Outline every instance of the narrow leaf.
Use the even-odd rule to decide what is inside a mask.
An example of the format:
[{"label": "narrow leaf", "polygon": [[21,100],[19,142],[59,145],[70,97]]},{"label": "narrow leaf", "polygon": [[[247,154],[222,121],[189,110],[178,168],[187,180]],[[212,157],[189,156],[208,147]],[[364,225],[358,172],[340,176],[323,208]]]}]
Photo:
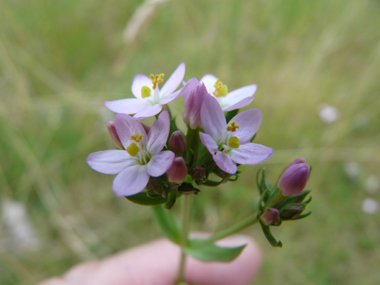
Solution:
[{"label": "narrow leaf", "polygon": [[282,247],[282,242],[275,239],[271,233],[270,228],[267,226],[266,226],[260,222],[262,229],[269,243],[274,247]]},{"label": "narrow leaf", "polygon": [[197,241],[199,242],[199,240],[193,240],[189,242],[189,243],[185,250],[187,254],[191,256],[196,259],[206,262],[230,262],[237,258],[242,251],[246,245],[235,247],[221,247],[214,244],[201,245],[197,245]]},{"label": "narrow leaf", "polygon": [[157,197],[149,197],[146,192],[141,192],[131,196],[124,197],[127,199],[132,202],[140,205],[151,206],[158,205],[162,204],[166,202],[167,198],[163,198],[162,196],[157,195]]},{"label": "narrow leaf", "polygon": [[172,211],[164,210],[162,206],[158,205],[160,206],[156,206],[152,207],[152,208],[154,215],[154,219],[160,230],[161,230],[162,234],[173,242],[177,244],[180,244],[180,229],[179,224],[175,217],[171,212]]}]

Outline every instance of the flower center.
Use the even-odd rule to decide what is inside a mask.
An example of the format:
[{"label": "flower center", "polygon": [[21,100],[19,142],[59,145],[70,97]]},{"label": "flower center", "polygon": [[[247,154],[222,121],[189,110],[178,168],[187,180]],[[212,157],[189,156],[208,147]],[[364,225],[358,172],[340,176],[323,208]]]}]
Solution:
[{"label": "flower center", "polygon": [[222,84],[222,83],[218,78],[214,86],[215,87],[215,91],[213,93],[215,97],[225,97],[227,95],[228,91],[228,90],[227,86]]},{"label": "flower center", "polygon": [[151,88],[156,89],[158,83],[160,83],[164,81],[163,76],[164,78],[164,74],[163,73],[158,75],[156,75],[150,74],[150,77],[152,81],[153,87]]},{"label": "flower center", "polygon": [[236,128],[237,129],[239,128],[238,124],[237,126],[235,121],[232,121],[231,123],[230,121],[226,127],[227,131],[236,132]]},{"label": "flower center", "polygon": [[141,165],[145,165],[146,164],[150,161],[151,157],[150,153],[145,149],[143,143],[140,141],[144,138],[144,134],[140,134],[136,133],[138,134],[131,135],[130,139],[133,141],[126,149],[129,155],[133,157],[137,157],[138,160]]},{"label": "flower center", "polygon": [[144,137],[144,135],[142,134],[133,134],[135,135],[131,135],[130,139],[136,142],[137,142],[141,141]]}]

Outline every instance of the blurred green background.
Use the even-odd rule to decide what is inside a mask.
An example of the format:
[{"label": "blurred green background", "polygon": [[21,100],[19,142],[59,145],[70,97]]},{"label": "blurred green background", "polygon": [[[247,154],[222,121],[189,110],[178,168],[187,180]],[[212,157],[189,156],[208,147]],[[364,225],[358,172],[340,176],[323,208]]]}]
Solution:
[{"label": "blurred green background", "polygon": [[[89,153],[115,147],[106,130],[106,124],[114,114],[103,106],[103,101],[132,97],[130,89],[134,74],[165,73],[169,75],[182,61],[186,63],[185,81],[194,76],[199,79],[206,73],[216,74],[231,90],[254,83],[259,85],[251,106],[262,110],[263,121],[255,141],[275,148],[273,156],[265,163],[271,180],[275,181],[283,167],[297,157],[304,156],[314,169],[307,187],[313,190],[313,200],[308,209],[313,212],[309,218],[296,222],[288,222],[272,231],[284,244],[283,249],[271,248],[257,226],[244,232],[258,240],[265,260],[255,284],[380,284],[380,246],[379,213],[370,214],[363,211],[362,204],[365,199],[379,200],[380,134],[380,2],[376,0],[263,1],[255,0],[171,1],[159,6],[152,1],[99,1],[0,0],[0,197],[2,208],[0,228],[0,284],[33,284],[49,276],[61,274],[76,263],[105,256],[161,236],[153,223],[150,208],[135,205],[114,195],[111,189],[112,176],[99,174],[88,167],[85,160]],[[208,231],[224,228],[253,212],[258,197],[253,178],[260,165],[241,167],[243,173],[238,181],[216,188],[204,188],[196,198],[194,230]],[[335,107],[339,115],[335,121],[327,123],[322,120],[319,113],[325,104]],[[21,221],[7,217],[7,207],[16,201],[25,207],[17,210]],[[13,226],[30,221],[29,239],[17,233]],[[180,101],[170,105],[179,117],[182,109]]]}]

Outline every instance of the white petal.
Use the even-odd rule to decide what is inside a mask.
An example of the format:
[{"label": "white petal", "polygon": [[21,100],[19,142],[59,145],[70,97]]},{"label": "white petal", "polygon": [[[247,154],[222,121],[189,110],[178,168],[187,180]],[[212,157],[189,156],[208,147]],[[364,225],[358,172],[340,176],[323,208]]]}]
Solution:
[{"label": "white petal", "polygon": [[168,95],[174,92],[176,89],[181,83],[183,79],[185,72],[185,64],[183,63],[181,63],[166,82],[163,86],[160,92],[164,97],[161,98],[163,98],[167,95]]},{"label": "white petal", "polygon": [[86,160],[90,167],[96,171],[106,174],[115,174],[119,173],[127,167],[136,163],[136,159],[132,157],[124,150],[107,150],[103,151],[92,153],[88,156]]},{"label": "white petal", "polygon": [[138,112],[148,105],[146,104],[145,100],[134,98],[130,98],[128,99],[123,99],[111,101],[105,101],[104,105],[109,109],[114,112],[119,113],[130,114],[134,114]]},{"label": "white petal", "polygon": [[251,102],[251,100],[247,100],[247,98],[253,98],[253,94],[254,94],[257,88],[257,85],[250,85],[238,89],[228,93],[226,97],[220,97],[220,102],[223,109],[223,110],[227,111],[236,109],[241,108],[245,106]]},{"label": "white petal", "polygon": [[131,89],[134,96],[139,99],[142,99],[141,92],[142,87],[145,86],[149,87],[151,89],[152,95],[153,93],[153,88],[152,90],[153,85],[152,80],[147,76],[142,74],[138,74],[134,77]]},{"label": "white petal", "polygon": [[142,191],[146,186],[149,180],[149,176],[147,172],[147,167],[144,165],[137,164],[128,167],[117,175],[114,180],[112,188],[114,192],[117,196],[130,196],[138,193]]},{"label": "white petal", "polygon": [[205,74],[200,81],[204,83],[208,92],[208,93],[213,94],[213,93],[215,90],[215,86],[214,86],[217,80],[217,79],[214,75],[210,74]]},{"label": "white petal", "polygon": [[154,177],[158,177],[162,175],[169,169],[172,164],[173,160],[175,156],[173,152],[169,151],[163,151],[153,156],[147,165],[147,171],[149,175]]},{"label": "white petal", "polygon": [[231,157],[227,154],[223,152],[217,150],[216,155],[213,155],[213,158],[218,167],[224,171],[230,174],[235,174],[237,170],[237,166],[235,162],[232,161]]},{"label": "white petal", "polygon": [[162,110],[162,106],[158,104],[154,105],[151,105],[146,107],[134,115],[134,118],[138,119],[142,119],[154,116],[156,115]]}]

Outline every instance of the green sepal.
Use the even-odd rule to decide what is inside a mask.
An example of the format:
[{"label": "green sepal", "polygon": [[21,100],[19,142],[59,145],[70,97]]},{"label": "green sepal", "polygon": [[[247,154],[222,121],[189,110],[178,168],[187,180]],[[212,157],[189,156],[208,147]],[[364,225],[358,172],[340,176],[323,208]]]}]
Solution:
[{"label": "green sepal", "polygon": [[151,206],[159,205],[165,203],[167,200],[168,199],[161,196],[162,195],[154,194],[150,194],[151,196],[150,198],[147,194],[147,192],[143,191],[145,192],[140,192],[134,195],[130,196],[126,196],[125,198],[132,202],[140,205]]},{"label": "green sepal", "polygon": [[169,192],[167,196],[167,201],[164,207],[164,209],[169,210],[173,207],[176,201],[178,192],[176,190],[172,191],[174,190],[170,191]]},{"label": "green sepal", "polygon": [[200,239],[196,239],[188,241],[188,245],[185,249],[186,253],[194,258],[204,262],[230,262],[237,258],[245,247],[246,245],[235,247],[221,247],[214,244],[199,245],[198,243],[203,241]]},{"label": "green sepal", "polygon": [[209,179],[207,180],[201,184],[208,186],[214,187],[218,186],[224,182],[224,179],[220,180],[222,181],[217,181],[209,180]]},{"label": "green sepal", "polygon": [[226,120],[226,122],[229,122],[232,118],[238,114],[239,109],[235,109],[235,110],[230,111],[225,114]]},{"label": "green sepal", "polygon": [[264,233],[265,236],[270,244],[274,247],[282,247],[282,242],[275,239],[271,233],[270,229],[267,225],[266,227],[260,220],[260,224]]},{"label": "green sepal", "polygon": [[178,188],[178,192],[185,195],[190,195],[192,194],[197,195],[200,191],[200,190],[196,188],[190,183],[183,182]]},{"label": "green sepal", "polygon": [[292,220],[297,220],[305,218],[311,214],[312,213],[310,210],[310,212],[300,215],[291,219]]},{"label": "green sepal", "polygon": [[181,238],[179,222],[174,215],[173,215],[171,211],[166,210],[165,211],[161,205],[157,206],[153,206],[152,208],[154,216],[154,219],[156,223],[161,231],[163,235],[173,242],[177,244],[181,244]]}]

